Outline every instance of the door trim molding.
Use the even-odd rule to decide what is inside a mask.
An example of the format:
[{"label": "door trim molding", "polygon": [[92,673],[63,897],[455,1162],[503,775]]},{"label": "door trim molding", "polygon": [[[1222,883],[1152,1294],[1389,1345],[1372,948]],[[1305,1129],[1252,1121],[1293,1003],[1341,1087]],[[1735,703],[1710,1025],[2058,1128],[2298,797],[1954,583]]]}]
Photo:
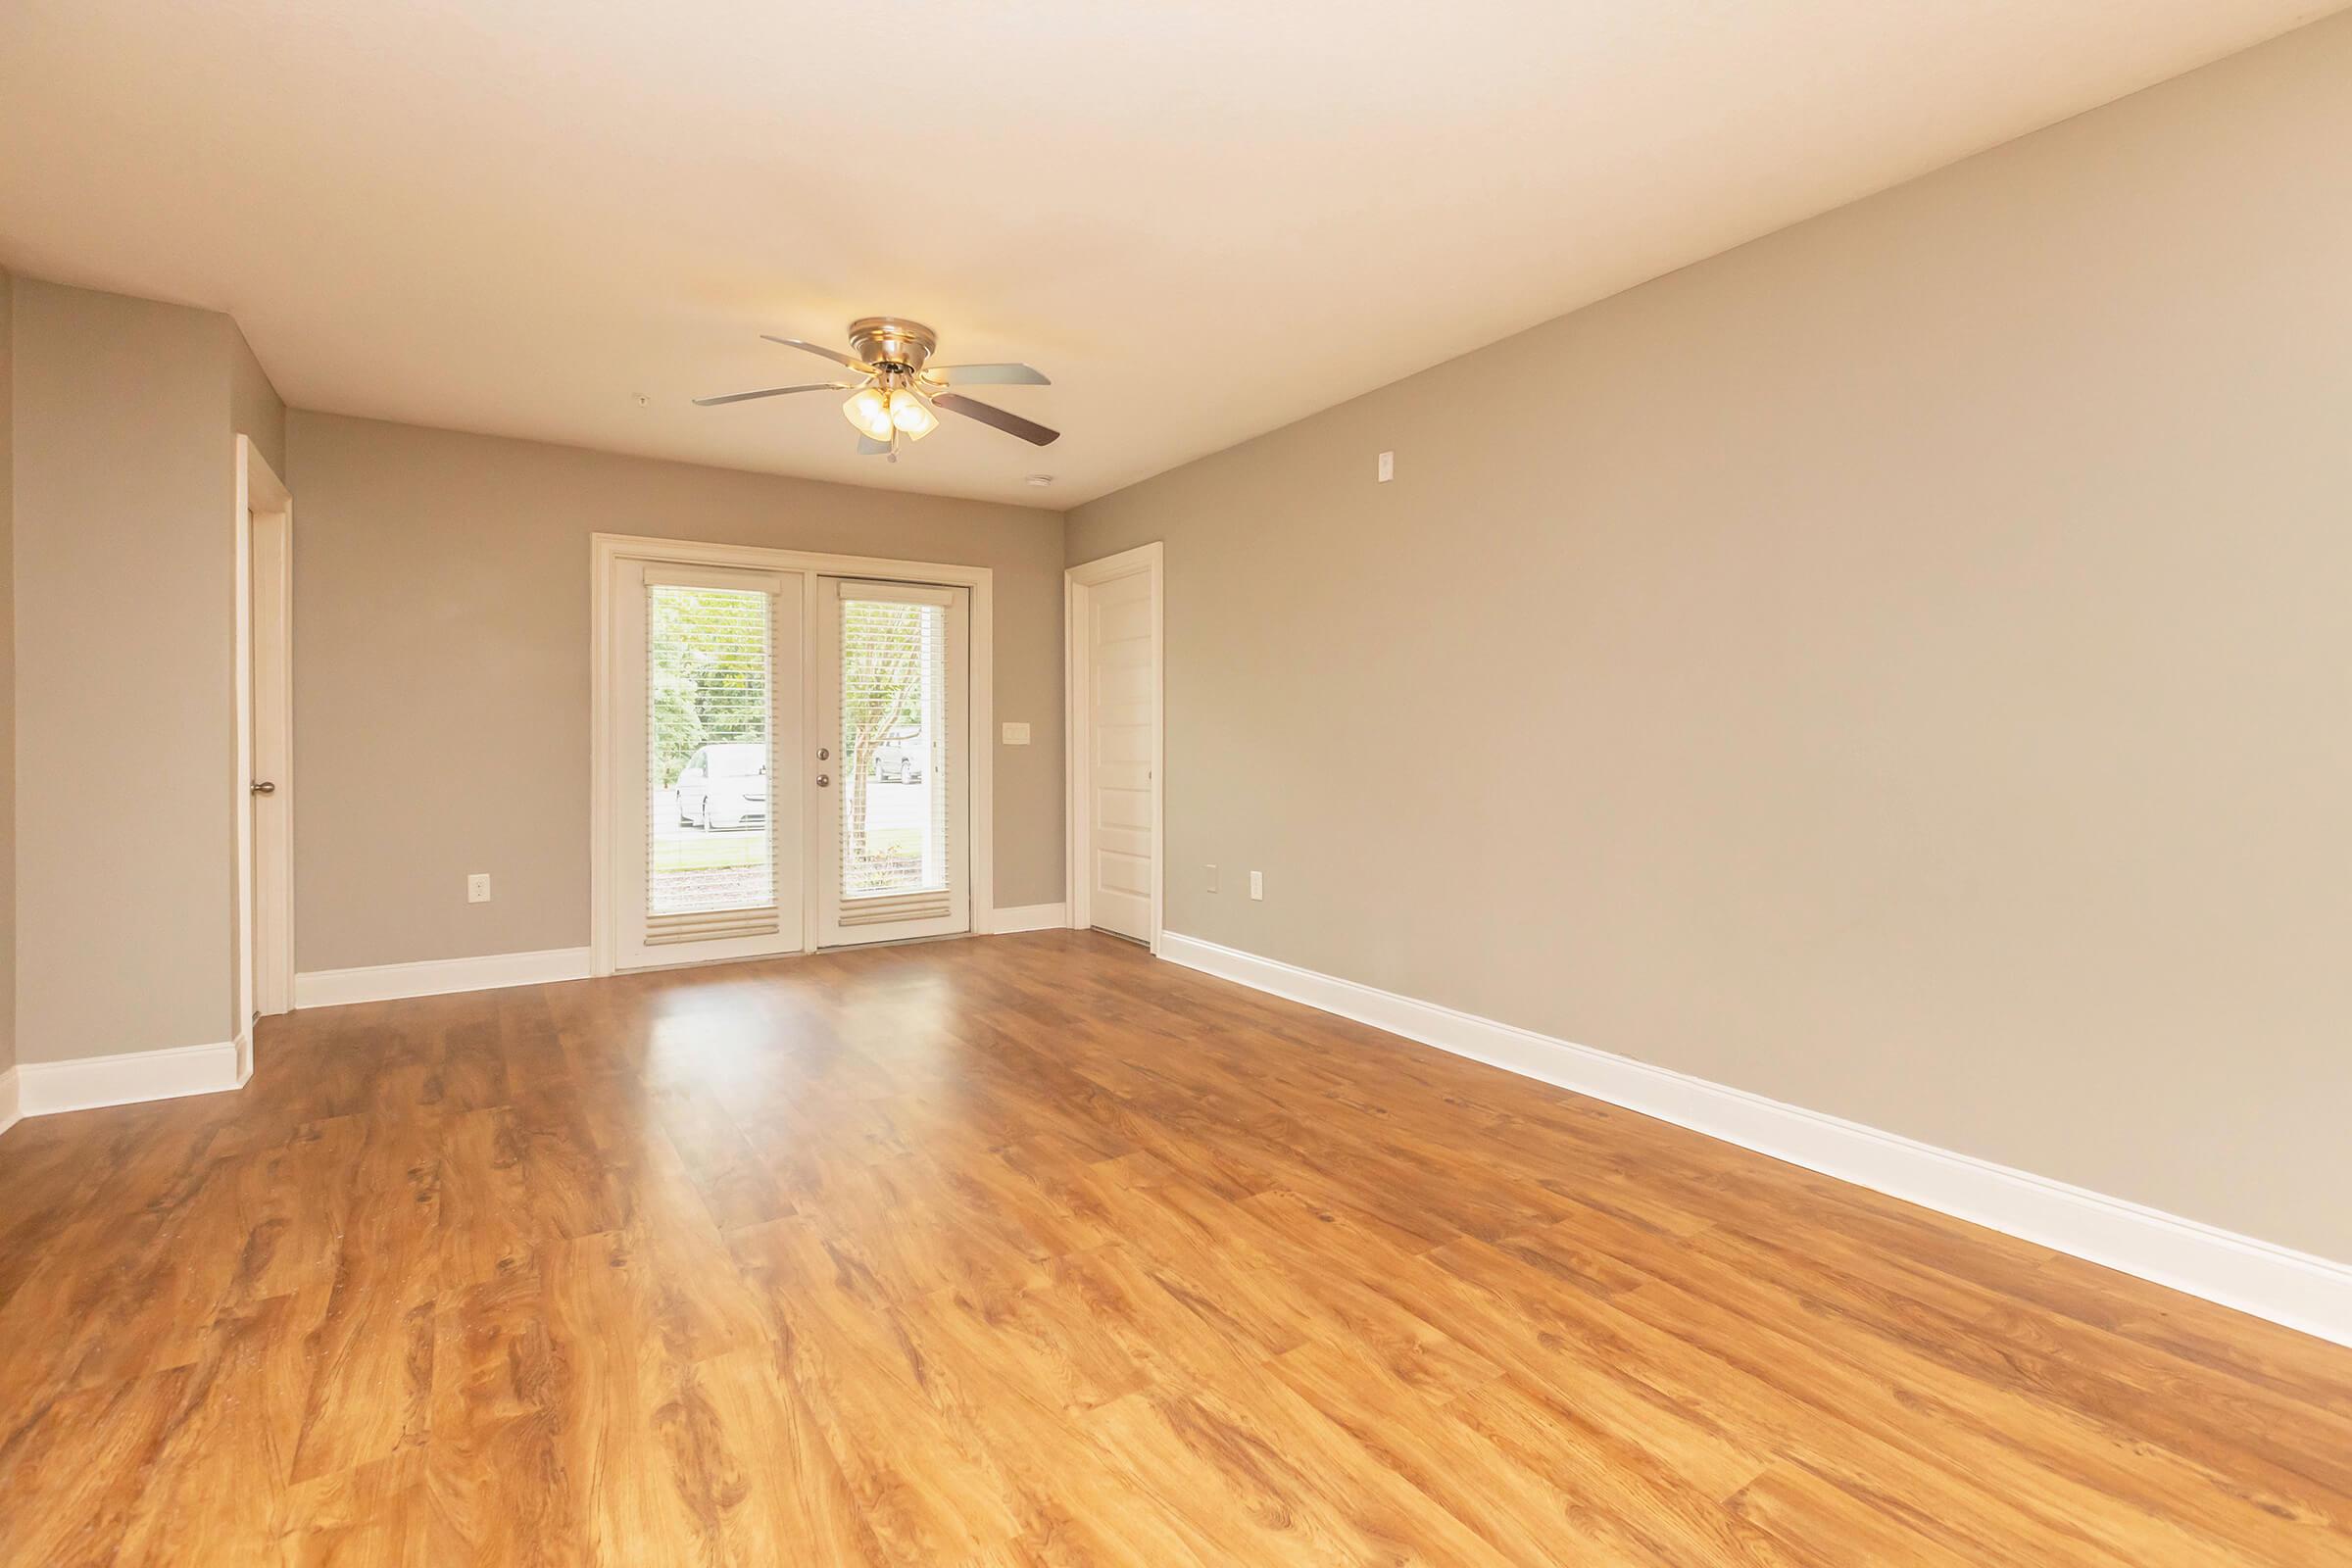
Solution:
[{"label": "door trim molding", "polygon": [[[592,650],[591,776],[591,974],[613,974],[617,936],[609,901],[612,872],[608,862],[612,811],[606,760],[612,739],[611,591],[612,572],[622,561],[804,573],[807,585],[805,636],[813,634],[816,584],[824,576],[961,586],[969,590],[968,712],[972,737],[966,828],[971,931],[983,935],[993,930],[993,778],[996,753],[993,711],[993,569],[986,566],[831,554],[599,532],[591,536]],[[815,952],[817,926],[815,863],[811,855],[814,811],[804,812],[804,952]],[[804,710],[813,717],[814,659],[804,659]]]},{"label": "door trim molding", "polygon": [[1092,756],[1088,667],[1078,633],[1091,589],[1138,573],[1149,573],[1152,592],[1152,651],[1154,684],[1152,778],[1152,882],[1149,946],[1156,956],[1160,951],[1164,928],[1165,840],[1165,707],[1164,564],[1162,542],[1154,542],[1064,568],[1065,739],[1065,904],[1069,928],[1084,929],[1092,923],[1087,869],[1091,852],[1091,811],[1087,807]]},{"label": "door trim molding", "polygon": [[1172,962],[1568,1090],[2342,1345],[2352,1346],[2352,1266],[1707,1080],[1189,936],[1169,934],[1162,956]]}]

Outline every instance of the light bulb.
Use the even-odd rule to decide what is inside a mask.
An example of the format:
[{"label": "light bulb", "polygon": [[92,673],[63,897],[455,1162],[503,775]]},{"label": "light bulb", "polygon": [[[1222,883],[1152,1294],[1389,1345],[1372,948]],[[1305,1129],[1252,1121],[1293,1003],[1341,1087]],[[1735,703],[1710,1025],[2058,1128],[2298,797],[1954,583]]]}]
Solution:
[{"label": "light bulb", "polygon": [[889,402],[878,388],[865,387],[855,393],[843,406],[845,416],[862,434],[876,440],[889,440],[894,427]]},{"label": "light bulb", "polygon": [[905,387],[892,392],[888,402],[890,422],[918,441],[938,425],[937,417],[914,392]]}]

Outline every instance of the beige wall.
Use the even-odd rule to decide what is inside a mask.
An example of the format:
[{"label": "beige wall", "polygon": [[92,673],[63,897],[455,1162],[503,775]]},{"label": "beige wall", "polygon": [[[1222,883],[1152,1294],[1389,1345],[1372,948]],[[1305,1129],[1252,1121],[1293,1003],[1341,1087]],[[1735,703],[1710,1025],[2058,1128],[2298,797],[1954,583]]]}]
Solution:
[{"label": "beige wall", "polygon": [[14,291],[12,274],[0,270],[0,1073],[16,1063],[16,945],[15,681],[13,414],[14,410]]},{"label": "beige wall", "polygon": [[273,470],[283,479],[286,464],[285,439],[287,411],[243,334],[230,318],[218,317],[227,360],[231,431],[248,435]]},{"label": "beige wall", "polygon": [[[304,971],[582,946],[589,942],[590,535],[602,531],[987,565],[995,570],[996,717],[1030,723],[1033,745],[995,747],[995,903],[1007,907],[1061,900],[1060,519],[1053,513],[758,475],[297,411],[290,416],[288,481],[295,497],[296,965]],[[492,873],[494,901],[466,905],[463,881],[476,870]]]},{"label": "beige wall", "polygon": [[[1167,541],[1169,928],[1644,1059],[2341,1259],[2352,1246],[2352,18],[2327,24],[1737,251],[1093,504],[1070,516],[1069,560]],[[1396,452],[1395,483],[1372,482],[1380,450]]]},{"label": "beige wall", "polygon": [[232,740],[233,434],[241,418],[282,448],[275,397],[226,316],[20,278],[15,285],[15,514],[17,813],[16,875],[20,906],[36,911],[17,929],[19,1052],[33,1062],[232,1039],[234,784]]}]

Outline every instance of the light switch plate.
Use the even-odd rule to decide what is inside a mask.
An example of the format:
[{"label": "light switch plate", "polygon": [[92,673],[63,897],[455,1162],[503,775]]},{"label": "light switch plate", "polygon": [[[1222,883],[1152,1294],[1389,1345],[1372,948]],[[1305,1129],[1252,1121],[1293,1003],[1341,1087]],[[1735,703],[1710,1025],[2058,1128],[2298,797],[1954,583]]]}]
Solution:
[{"label": "light switch plate", "polygon": [[1250,899],[1262,901],[1264,896],[1262,872],[1253,869],[1250,874]]},{"label": "light switch plate", "polygon": [[1395,466],[1394,462],[1394,451],[1385,451],[1379,454],[1377,478],[1379,482],[1391,482],[1394,477]]},{"label": "light switch plate", "polygon": [[1024,746],[1030,744],[1030,725],[1025,722],[1006,721],[1003,725],[1003,744],[1009,746]]},{"label": "light switch plate", "polygon": [[483,903],[491,901],[491,879],[488,873],[474,873],[467,877],[467,899],[469,903]]}]

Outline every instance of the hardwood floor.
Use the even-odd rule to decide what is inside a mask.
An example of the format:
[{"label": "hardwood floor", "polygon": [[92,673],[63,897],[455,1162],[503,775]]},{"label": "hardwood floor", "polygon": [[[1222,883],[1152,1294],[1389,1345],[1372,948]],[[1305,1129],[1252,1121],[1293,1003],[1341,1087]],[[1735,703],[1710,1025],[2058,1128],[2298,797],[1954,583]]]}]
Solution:
[{"label": "hardwood floor", "polygon": [[273,1023],[244,1093],[27,1121],[0,1142],[0,1564],[2352,1564],[2352,1353],[1593,1102],[1160,963],[1105,937],[1053,932],[302,1013]]}]

